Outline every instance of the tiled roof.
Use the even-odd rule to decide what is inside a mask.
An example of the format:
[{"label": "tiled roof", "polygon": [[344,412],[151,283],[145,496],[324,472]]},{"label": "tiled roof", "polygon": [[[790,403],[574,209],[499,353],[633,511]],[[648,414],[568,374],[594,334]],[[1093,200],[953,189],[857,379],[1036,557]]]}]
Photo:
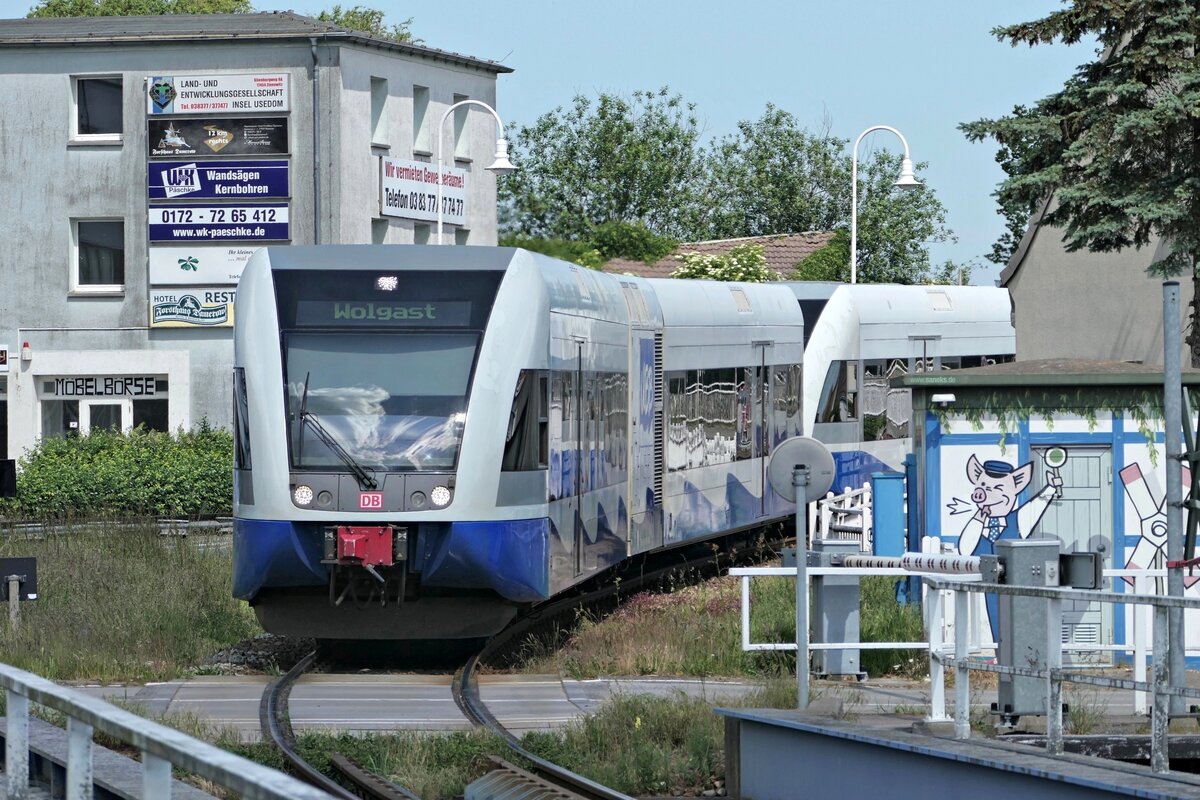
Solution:
[{"label": "tiled roof", "polygon": [[652,264],[632,260],[616,259],[607,262],[603,267],[604,272],[625,273],[654,278],[667,277],[683,264],[679,256],[686,253],[723,254],[738,246],[746,244],[761,244],[768,267],[779,272],[787,279],[797,262],[828,244],[833,235],[833,231],[824,231],[737,238],[687,243],[680,244],[674,253]]},{"label": "tiled roof", "polygon": [[125,43],[158,44],[183,41],[256,40],[273,40],[315,37],[322,39],[367,44],[387,50],[472,67],[494,73],[510,73],[512,69],[495,62],[406,42],[399,42],[347,29],[288,11],[234,14],[178,14],[139,16],[112,16],[18,19],[0,19],[0,47]]}]

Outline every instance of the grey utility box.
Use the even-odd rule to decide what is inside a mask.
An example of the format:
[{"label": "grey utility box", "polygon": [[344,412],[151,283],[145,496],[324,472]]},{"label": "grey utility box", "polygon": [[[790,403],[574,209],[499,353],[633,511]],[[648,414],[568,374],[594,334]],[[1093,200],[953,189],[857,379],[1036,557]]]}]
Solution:
[{"label": "grey utility box", "polygon": [[[1000,595],[998,601],[999,664],[1033,669],[1047,669],[1061,665],[1061,617],[1057,620],[1048,619],[1046,598]],[[995,543],[996,555],[1004,567],[1004,584],[1017,586],[1056,587],[1060,585],[1059,574],[1060,541],[1056,539],[1002,540]],[[1046,715],[1046,683],[1044,679],[1001,674],[999,678],[997,712],[1006,719],[1027,715]],[[1050,646],[1051,625],[1054,629],[1054,648]]]},{"label": "grey utility box", "polygon": [[[860,639],[860,579],[856,576],[816,576],[811,579],[812,595],[812,610],[810,616],[813,627],[812,642],[817,643],[844,642],[858,643]],[[859,648],[842,650],[819,650],[814,652],[813,672],[829,676],[842,675],[862,676]],[[861,552],[860,544],[855,541],[829,540],[815,540],[808,561],[809,566],[832,567],[833,555],[856,554]]]}]

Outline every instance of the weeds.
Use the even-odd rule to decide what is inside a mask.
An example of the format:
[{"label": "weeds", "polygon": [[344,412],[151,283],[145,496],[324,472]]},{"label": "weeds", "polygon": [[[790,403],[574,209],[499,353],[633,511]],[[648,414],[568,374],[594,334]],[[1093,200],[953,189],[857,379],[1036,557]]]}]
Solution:
[{"label": "weeds", "polygon": [[1068,684],[1065,688],[1064,699],[1068,706],[1065,722],[1066,729],[1071,733],[1078,735],[1085,735],[1101,729],[1107,722],[1109,705],[1094,688]]}]

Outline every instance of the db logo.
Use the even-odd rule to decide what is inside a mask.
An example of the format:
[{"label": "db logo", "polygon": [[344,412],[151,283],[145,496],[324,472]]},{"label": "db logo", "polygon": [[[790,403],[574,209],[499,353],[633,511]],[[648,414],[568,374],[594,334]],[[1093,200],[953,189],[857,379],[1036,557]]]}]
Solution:
[{"label": "db logo", "polygon": [[384,497],[383,492],[360,492],[359,505],[360,510],[382,510],[384,507]]}]

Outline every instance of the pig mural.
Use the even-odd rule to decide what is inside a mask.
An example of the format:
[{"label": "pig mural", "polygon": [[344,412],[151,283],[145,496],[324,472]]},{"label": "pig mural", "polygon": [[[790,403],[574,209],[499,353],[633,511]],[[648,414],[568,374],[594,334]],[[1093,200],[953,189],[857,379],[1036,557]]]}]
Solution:
[{"label": "pig mural", "polygon": [[[951,515],[974,512],[960,533],[958,547],[961,555],[993,555],[995,542],[1004,539],[1028,538],[1041,520],[1050,504],[1060,492],[1062,481],[1056,470],[1047,471],[1047,485],[1024,503],[1018,506],[1019,493],[1030,484],[1033,473],[1033,462],[1017,467],[1003,460],[988,460],[981,463],[975,455],[970,455],[966,468],[966,476],[972,487],[970,503],[956,496],[949,505]],[[998,618],[998,601],[996,595],[987,595],[986,603],[993,639],[997,636]]]}]

